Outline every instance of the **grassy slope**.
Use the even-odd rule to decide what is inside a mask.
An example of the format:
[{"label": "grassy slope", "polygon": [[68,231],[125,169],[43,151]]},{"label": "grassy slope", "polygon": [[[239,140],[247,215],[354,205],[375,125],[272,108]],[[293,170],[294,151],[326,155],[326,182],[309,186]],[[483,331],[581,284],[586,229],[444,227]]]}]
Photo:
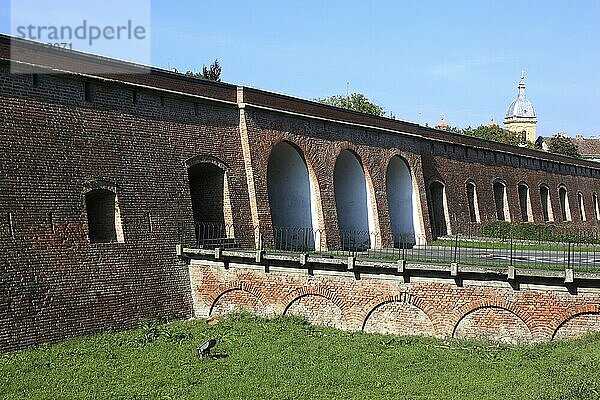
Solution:
[{"label": "grassy slope", "polygon": [[[571,342],[559,342],[519,348],[501,348],[463,341],[444,342],[440,340],[342,332],[334,329],[309,326],[299,319],[279,318],[272,320],[236,316],[213,326],[197,321],[184,321],[158,327],[72,339],[58,344],[0,356],[0,399],[237,399],[241,398],[290,399],[338,398],[351,399],[508,399],[549,399],[596,398],[600,396],[600,335]],[[219,339],[216,350],[230,354],[228,358],[200,360],[194,350],[202,341],[212,337]]]}]

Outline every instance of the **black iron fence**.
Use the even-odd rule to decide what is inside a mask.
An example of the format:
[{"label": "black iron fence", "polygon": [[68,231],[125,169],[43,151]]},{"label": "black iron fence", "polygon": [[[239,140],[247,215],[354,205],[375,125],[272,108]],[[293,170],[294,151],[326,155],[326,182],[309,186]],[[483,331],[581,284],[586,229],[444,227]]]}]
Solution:
[{"label": "black iron fence", "polygon": [[460,227],[454,227],[452,233],[432,239],[422,235],[409,234],[384,237],[373,232],[356,230],[343,230],[339,232],[326,232],[325,230],[299,227],[275,227],[267,232],[259,227],[244,228],[232,225],[205,223],[196,223],[187,226],[182,224],[180,228],[181,235],[180,240],[185,247],[198,248],[235,248],[249,250],[264,250],[277,252],[304,253],[327,256],[354,256],[358,258],[369,258],[445,264],[454,263],[465,265],[506,267],[507,266],[552,269],[600,270],[600,244],[590,240],[566,241],[548,240],[546,234],[538,236],[531,240],[517,238],[514,231],[498,237],[488,237],[481,226],[476,224],[467,224]]}]

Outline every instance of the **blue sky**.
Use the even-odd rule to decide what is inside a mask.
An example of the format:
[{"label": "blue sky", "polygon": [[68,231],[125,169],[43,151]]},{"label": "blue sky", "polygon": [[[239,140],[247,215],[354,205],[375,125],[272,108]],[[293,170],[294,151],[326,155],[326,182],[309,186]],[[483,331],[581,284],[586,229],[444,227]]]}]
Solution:
[{"label": "blue sky", "polygon": [[[152,1],[152,65],[181,70],[198,69],[218,58],[223,68],[222,77],[224,81],[310,99],[345,93],[347,81],[351,91],[361,92],[400,119],[434,125],[443,112],[450,124],[461,127],[487,123],[492,115],[499,122],[515,95],[521,69],[526,71],[527,93],[538,114],[538,133],[544,135],[564,131],[570,134],[600,135],[600,0],[559,1],[378,1],[225,1],[157,1]],[[0,0],[0,30],[9,33],[7,12],[8,0]],[[53,2],[58,8],[63,2]]]}]

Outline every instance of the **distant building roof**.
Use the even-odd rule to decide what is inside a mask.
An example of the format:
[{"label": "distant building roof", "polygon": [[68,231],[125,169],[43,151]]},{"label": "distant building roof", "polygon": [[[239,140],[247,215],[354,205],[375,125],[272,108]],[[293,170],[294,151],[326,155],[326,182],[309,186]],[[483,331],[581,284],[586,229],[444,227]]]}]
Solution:
[{"label": "distant building roof", "polygon": [[577,146],[582,157],[587,158],[600,158],[600,140],[598,137],[594,136],[586,138],[581,135],[576,135],[575,138],[570,138]]},{"label": "distant building roof", "polygon": [[[580,154],[583,158],[592,159],[600,159],[600,138],[597,136],[592,136],[588,138],[584,137],[581,135],[577,135],[574,137],[568,137],[577,147]],[[548,147],[546,143],[552,137],[545,137],[541,136],[536,140],[536,144],[544,150],[548,150]]]}]

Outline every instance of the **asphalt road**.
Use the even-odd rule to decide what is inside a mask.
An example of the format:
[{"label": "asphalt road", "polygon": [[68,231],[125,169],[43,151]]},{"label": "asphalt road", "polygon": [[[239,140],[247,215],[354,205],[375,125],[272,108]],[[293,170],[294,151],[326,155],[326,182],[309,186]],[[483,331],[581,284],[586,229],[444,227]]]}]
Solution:
[{"label": "asphalt road", "polygon": [[[600,246],[597,252],[585,252],[561,250],[513,250],[512,255],[509,249],[481,249],[460,247],[456,248],[441,246],[416,246],[411,249],[407,249],[405,259],[414,259],[445,262],[453,262],[473,264],[496,264],[534,267],[539,266],[552,266],[556,268],[564,268],[568,266],[575,268],[581,267],[586,268],[600,268]],[[379,252],[375,250],[374,255]],[[398,250],[394,249],[397,255]]]}]

